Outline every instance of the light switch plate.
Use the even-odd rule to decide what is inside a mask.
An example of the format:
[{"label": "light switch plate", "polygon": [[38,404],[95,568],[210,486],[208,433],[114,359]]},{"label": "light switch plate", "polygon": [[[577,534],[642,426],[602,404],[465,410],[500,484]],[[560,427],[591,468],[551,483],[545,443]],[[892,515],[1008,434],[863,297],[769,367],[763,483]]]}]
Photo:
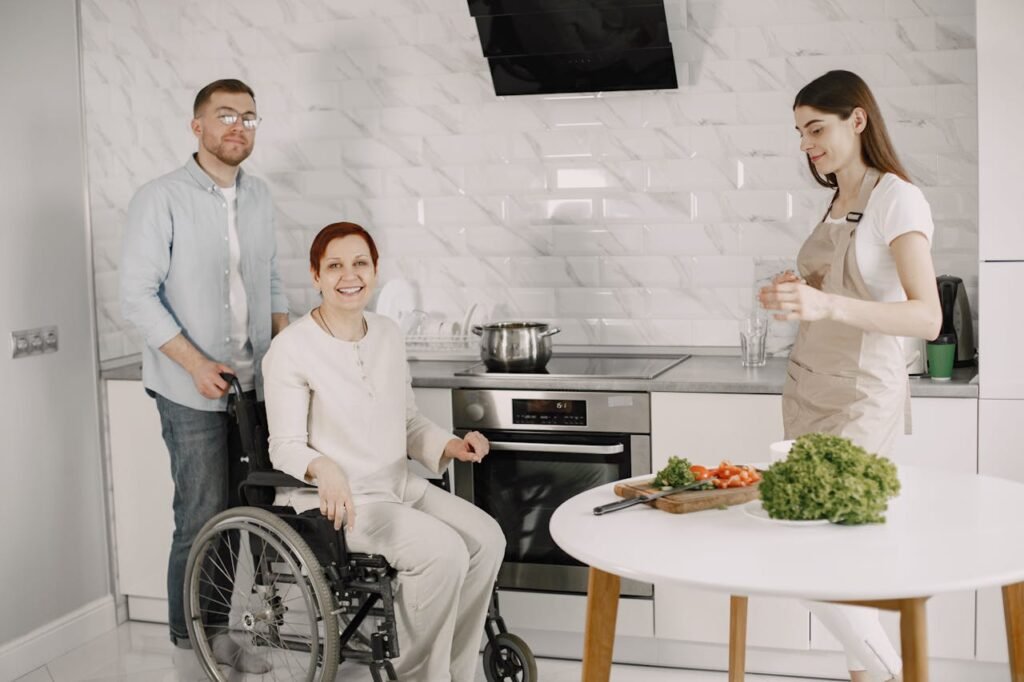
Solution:
[{"label": "light switch plate", "polygon": [[47,353],[56,352],[59,346],[58,326],[48,326],[36,329],[13,331],[11,336],[12,359]]}]

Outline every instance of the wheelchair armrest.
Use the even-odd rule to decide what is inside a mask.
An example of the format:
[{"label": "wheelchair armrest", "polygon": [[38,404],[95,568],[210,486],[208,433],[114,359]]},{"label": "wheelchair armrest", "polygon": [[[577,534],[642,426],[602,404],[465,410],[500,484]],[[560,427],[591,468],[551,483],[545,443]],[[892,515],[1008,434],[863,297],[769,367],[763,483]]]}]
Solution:
[{"label": "wheelchair armrest", "polygon": [[242,483],[243,486],[252,487],[288,487],[315,488],[316,486],[308,482],[302,481],[280,471],[274,470],[262,471],[251,472]]},{"label": "wheelchair armrest", "polygon": [[246,504],[263,505],[271,505],[275,497],[275,487],[282,487],[315,488],[312,484],[297,479],[277,470],[251,471],[244,480],[238,485],[240,497]]}]

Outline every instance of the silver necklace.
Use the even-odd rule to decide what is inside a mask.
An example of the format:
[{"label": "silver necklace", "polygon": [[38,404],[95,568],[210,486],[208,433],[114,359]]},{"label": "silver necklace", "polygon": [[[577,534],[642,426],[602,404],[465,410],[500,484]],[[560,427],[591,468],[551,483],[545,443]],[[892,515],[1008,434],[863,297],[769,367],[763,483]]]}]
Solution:
[{"label": "silver necklace", "polygon": [[[323,324],[325,328],[333,338],[337,338],[329,326],[324,315],[320,306],[315,309],[319,315],[320,319]],[[366,319],[364,316],[362,319],[362,333],[364,336],[368,332],[368,328]]]}]

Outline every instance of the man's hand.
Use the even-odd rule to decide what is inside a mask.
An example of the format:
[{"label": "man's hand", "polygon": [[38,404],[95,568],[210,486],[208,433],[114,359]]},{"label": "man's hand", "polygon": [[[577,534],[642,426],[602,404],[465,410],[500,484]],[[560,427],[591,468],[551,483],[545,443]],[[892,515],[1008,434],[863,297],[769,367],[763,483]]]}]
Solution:
[{"label": "man's hand", "polygon": [[210,399],[218,399],[224,396],[229,390],[229,383],[221,377],[221,373],[235,374],[234,370],[226,365],[203,358],[189,370],[194,383],[199,393],[204,397]]},{"label": "man's hand", "polygon": [[278,333],[284,329],[289,323],[289,314],[287,313],[272,313],[272,330],[271,337],[276,337]]},{"label": "man's hand", "polygon": [[321,514],[333,522],[335,530],[340,530],[344,522],[348,531],[353,531],[355,523],[355,509],[349,484],[346,476],[339,465],[333,460],[324,456],[320,456],[311,462],[307,469],[307,476],[316,480],[319,496]]},{"label": "man's hand", "polygon": [[489,442],[483,435],[475,431],[471,431],[462,439],[454,438],[447,443],[444,452],[444,456],[460,461],[478,463],[489,453]]}]

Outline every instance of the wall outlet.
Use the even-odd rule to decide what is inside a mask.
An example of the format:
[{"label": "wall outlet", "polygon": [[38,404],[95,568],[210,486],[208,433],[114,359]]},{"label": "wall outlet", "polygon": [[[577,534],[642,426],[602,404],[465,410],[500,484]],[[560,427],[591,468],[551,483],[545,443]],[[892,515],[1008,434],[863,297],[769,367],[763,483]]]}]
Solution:
[{"label": "wall outlet", "polygon": [[49,326],[35,329],[15,331],[11,333],[12,359],[24,357],[57,351],[59,345],[58,326]]}]

